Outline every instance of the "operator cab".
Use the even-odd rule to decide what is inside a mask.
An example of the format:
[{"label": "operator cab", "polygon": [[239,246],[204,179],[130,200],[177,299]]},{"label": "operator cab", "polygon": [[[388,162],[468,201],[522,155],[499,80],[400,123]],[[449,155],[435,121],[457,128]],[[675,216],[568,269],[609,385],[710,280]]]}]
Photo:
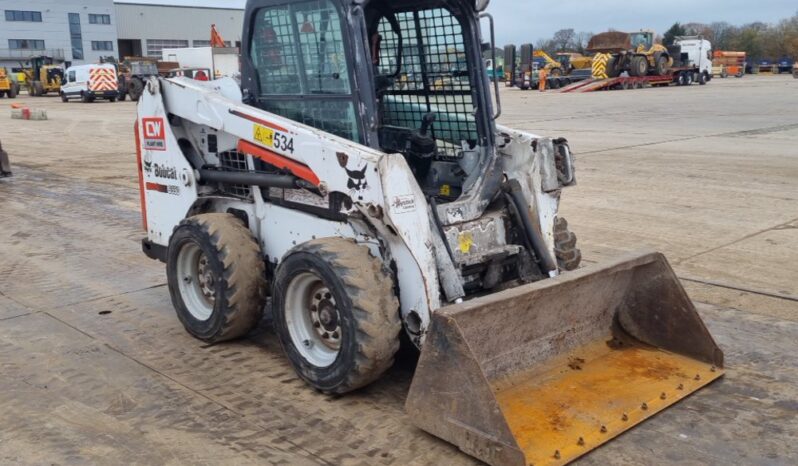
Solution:
[{"label": "operator cab", "polygon": [[425,193],[441,202],[456,201],[476,181],[487,159],[493,156],[493,123],[489,89],[482,61],[478,22],[474,18],[474,0],[377,0],[354,2],[343,0],[282,1],[278,0],[249,0],[246,17],[252,19],[245,27],[245,41],[242,53],[242,84],[246,103],[350,140],[390,153],[400,153],[404,155]]},{"label": "operator cab", "polygon": [[645,50],[649,50],[653,47],[654,43],[654,36],[653,32],[647,31],[642,31],[630,34],[631,38],[632,48],[637,49],[642,46]]}]

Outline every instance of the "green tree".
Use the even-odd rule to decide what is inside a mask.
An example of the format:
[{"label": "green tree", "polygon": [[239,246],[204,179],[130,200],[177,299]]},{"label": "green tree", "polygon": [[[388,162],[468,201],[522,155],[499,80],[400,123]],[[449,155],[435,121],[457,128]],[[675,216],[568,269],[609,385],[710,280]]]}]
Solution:
[{"label": "green tree", "polygon": [[681,24],[677,22],[667,31],[665,33],[663,39],[663,44],[667,47],[671,46],[675,41],[676,37],[681,36],[687,35],[687,31]]}]

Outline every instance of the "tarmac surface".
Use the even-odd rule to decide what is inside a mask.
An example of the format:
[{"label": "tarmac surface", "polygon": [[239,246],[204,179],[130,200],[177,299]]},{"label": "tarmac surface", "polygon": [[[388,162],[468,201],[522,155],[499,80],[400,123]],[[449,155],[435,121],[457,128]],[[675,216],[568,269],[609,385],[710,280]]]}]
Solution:
[{"label": "tarmac surface", "polygon": [[[403,405],[412,375],[412,361],[402,361],[379,382],[350,396],[335,398],[316,393],[298,380],[283,355],[267,320],[247,339],[209,347],[190,337],[176,319],[165,284],[165,267],[140,253],[141,225],[133,139],[134,103],[65,104],[54,98],[20,98],[16,102],[48,110],[47,122],[10,120],[9,100],[0,100],[0,139],[10,156],[15,176],[0,183],[0,464],[323,464],[340,465],[475,464],[455,448],[415,428],[404,415]],[[713,80],[708,86],[569,94],[502,89],[503,124],[549,136],[567,136],[577,157],[578,186],[564,191],[562,212],[578,236],[587,265],[645,247],[665,252],[726,356],[727,376],[579,460],[576,464],[798,465],[798,185],[798,80],[787,76]]]}]

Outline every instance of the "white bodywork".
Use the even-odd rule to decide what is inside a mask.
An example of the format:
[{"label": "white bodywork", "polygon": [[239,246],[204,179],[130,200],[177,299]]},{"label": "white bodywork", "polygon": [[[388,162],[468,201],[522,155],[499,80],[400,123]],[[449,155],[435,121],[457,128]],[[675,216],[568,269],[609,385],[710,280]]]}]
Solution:
[{"label": "white bodywork", "polygon": [[681,50],[682,54],[687,54],[688,58],[688,66],[697,68],[700,73],[705,73],[709,76],[712,76],[712,46],[709,40],[698,38],[677,38],[675,44],[681,46]]},{"label": "white bodywork", "polygon": [[[230,209],[246,212],[250,228],[258,239],[268,261],[276,265],[296,246],[314,239],[326,237],[349,237],[366,246],[387,265],[394,264],[403,320],[413,312],[421,319],[416,341],[420,342],[430,321],[431,313],[448,303],[441,290],[440,271],[454,270],[450,259],[442,259],[442,243],[430,220],[429,205],[403,155],[385,153],[243,104],[241,92],[234,80],[226,78],[211,82],[199,82],[184,78],[150,80],[139,103],[137,129],[139,135],[141,183],[145,221],[149,241],[160,246],[168,246],[172,230],[187,216],[206,211],[224,212]],[[324,198],[310,191],[286,190],[286,194],[310,204],[326,205],[331,193],[344,193],[351,199],[352,205],[341,210],[347,221],[334,221],[264,201],[259,188],[254,186],[251,201],[221,195],[212,187],[198,184],[199,172],[193,169],[178,144],[178,139],[187,139],[202,153],[211,133],[219,141],[216,153],[203,153],[206,160],[213,161],[217,154],[236,149],[241,142],[251,143],[304,165],[318,178],[318,188]],[[509,178],[519,180],[530,203],[535,209],[549,252],[554,255],[553,223],[557,213],[560,191],[551,150],[551,141],[528,134],[501,128],[497,137],[503,170]],[[365,175],[353,184],[346,169],[361,172]],[[256,134],[265,129],[270,133],[271,146]],[[249,169],[255,165],[252,155],[247,155]]]},{"label": "white bodywork", "polygon": [[101,94],[105,92],[116,92],[118,88],[118,76],[115,66],[111,64],[89,64],[73,66],[68,68],[64,72],[64,81],[61,87],[60,92],[68,97],[79,97],[82,93],[89,93],[89,92]]},{"label": "white bodywork", "polygon": [[169,62],[178,62],[181,68],[196,68],[212,70],[213,75],[212,79],[217,79],[226,76],[231,77],[239,75],[239,48],[199,47],[191,48],[167,48],[162,50],[162,60]]}]

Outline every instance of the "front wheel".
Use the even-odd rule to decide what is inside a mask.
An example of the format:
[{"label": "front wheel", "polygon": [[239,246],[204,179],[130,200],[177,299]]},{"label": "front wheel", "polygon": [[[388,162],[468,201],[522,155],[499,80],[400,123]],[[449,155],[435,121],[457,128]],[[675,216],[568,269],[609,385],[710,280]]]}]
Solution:
[{"label": "front wheel", "polygon": [[314,388],[326,393],[342,394],[364,386],[374,381],[392,365],[400,344],[399,335],[401,328],[398,300],[395,295],[393,280],[380,259],[372,256],[368,248],[342,238],[327,238],[306,243],[290,251],[277,270],[273,290],[274,325],[282,346],[297,374]]},{"label": "front wheel", "polygon": [[266,297],[267,285],[265,273],[265,264],[260,247],[247,227],[233,215],[213,213],[199,215],[183,220],[173,233],[168,249],[167,260],[167,276],[170,295],[179,319],[189,333],[198,339],[211,343],[219,342],[243,336],[256,326],[261,319]]},{"label": "front wheel", "polygon": [[60,95],[61,99],[61,101],[65,103],[68,102],[68,98],[65,93],[62,92]]}]

